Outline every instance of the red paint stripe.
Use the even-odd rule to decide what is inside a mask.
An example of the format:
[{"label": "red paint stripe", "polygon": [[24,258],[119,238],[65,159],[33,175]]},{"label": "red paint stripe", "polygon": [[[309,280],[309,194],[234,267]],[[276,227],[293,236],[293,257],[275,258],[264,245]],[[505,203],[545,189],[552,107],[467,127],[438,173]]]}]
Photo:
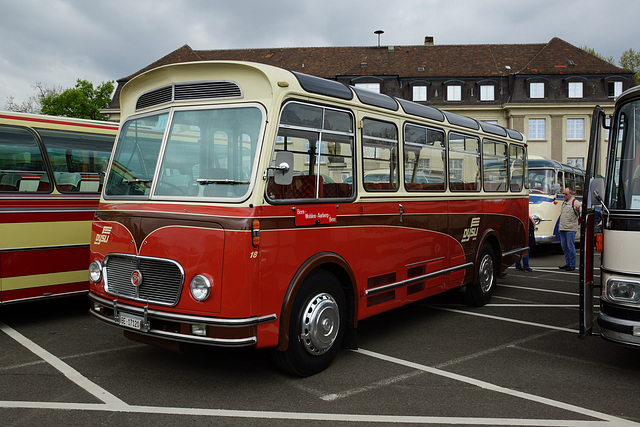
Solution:
[{"label": "red paint stripe", "polygon": [[5,303],[13,301],[37,298],[43,298],[54,297],[57,295],[88,291],[89,287],[89,281],[85,282],[78,282],[74,283],[48,286],[0,292],[0,302]]},{"label": "red paint stripe", "polygon": [[82,207],[90,207],[97,208],[99,201],[99,195],[83,198],[77,198],[66,196],[47,195],[43,197],[35,198],[20,197],[18,196],[4,194],[0,196],[0,206],[5,210],[17,210],[25,208],[34,209],[45,209],[55,207],[71,208]]},{"label": "red paint stripe", "polygon": [[28,213],[16,213],[0,214],[0,221],[3,223],[26,223],[41,222],[46,223],[50,222],[73,221],[89,221],[93,219],[94,211],[89,211],[87,212],[50,212]]},{"label": "red paint stripe", "polygon": [[20,251],[5,253],[0,254],[0,276],[3,278],[40,274],[55,273],[69,271],[74,271],[88,269],[89,259],[89,246],[81,247]]},{"label": "red paint stripe", "polygon": [[114,124],[115,125],[102,125],[94,123],[90,123],[76,122],[75,121],[69,122],[61,120],[40,118],[41,117],[33,117],[15,116],[0,114],[0,119],[8,119],[12,120],[39,123],[53,124],[57,125],[72,126],[95,129],[111,130],[112,131],[117,130],[118,126]]}]

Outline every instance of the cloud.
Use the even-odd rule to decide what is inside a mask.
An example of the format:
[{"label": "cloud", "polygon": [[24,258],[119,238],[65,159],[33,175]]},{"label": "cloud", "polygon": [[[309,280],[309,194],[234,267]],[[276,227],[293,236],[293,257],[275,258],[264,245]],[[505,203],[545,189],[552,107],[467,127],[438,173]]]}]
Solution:
[{"label": "cloud", "polygon": [[408,45],[423,44],[425,36],[434,36],[436,44],[467,44],[544,43],[557,36],[579,47],[588,46],[605,56],[619,58],[623,51],[637,44],[638,33],[634,18],[640,11],[640,3],[633,0],[619,0],[614,7],[604,7],[598,0],[540,0],[535,3],[525,3],[508,0],[405,0],[393,3],[386,0],[326,0],[319,2],[292,0],[240,0],[230,1],[188,0],[114,0],[107,2],[89,2],[85,0],[22,0],[18,2],[3,1],[0,21],[0,109],[8,96],[13,95],[19,103],[35,93],[31,87],[38,81],[50,86],[72,87],[78,78],[87,79],[95,84],[127,76],[185,44],[197,49],[334,46],[361,46],[378,44],[374,30],[382,29],[381,44]]}]

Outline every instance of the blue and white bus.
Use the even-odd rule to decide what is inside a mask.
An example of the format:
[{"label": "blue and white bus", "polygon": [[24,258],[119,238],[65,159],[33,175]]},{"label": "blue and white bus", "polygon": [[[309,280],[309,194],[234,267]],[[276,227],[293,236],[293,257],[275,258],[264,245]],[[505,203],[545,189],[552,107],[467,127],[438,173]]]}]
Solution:
[{"label": "blue and white bus", "polygon": [[[582,201],[585,171],[581,169],[550,159],[539,156],[529,155],[529,183],[530,187],[529,208],[529,213],[535,224],[535,239],[537,244],[559,243],[558,232],[558,226],[562,202],[564,201],[563,194],[563,189],[567,187],[572,189],[577,200]],[[580,238],[578,232],[576,239]]]}]

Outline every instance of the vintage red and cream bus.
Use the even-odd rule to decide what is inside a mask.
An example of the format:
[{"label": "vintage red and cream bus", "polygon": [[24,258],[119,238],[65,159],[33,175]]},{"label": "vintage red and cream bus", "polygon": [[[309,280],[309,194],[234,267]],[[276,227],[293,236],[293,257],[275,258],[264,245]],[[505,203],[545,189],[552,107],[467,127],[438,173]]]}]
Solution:
[{"label": "vintage red and cream bus", "polygon": [[498,273],[519,259],[527,249],[528,198],[525,145],[521,133],[422,105],[271,66],[241,62],[201,62],[170,65],[146,72],[129,81],[121,92],[122,123],[92,231],[90,264],[92,312],[99,319],[124,329],[127,337],[153,343],[187,342],[224,346],[251,346],[271,349],[278,366],[302,377],[326,369],[342,345],[355,346],[355,329],[362,319],[447,290],[465,286],[467,300],[474,305],[486,304],[494,291]]},{"label": "vintage red and cream bus", "polygon": [[118,128],[114,123],[10,112],[0,112],[0,304],[88,292],[89,282],[86,271],[89,263],[89,242],[93,215],[98,206],[100,192],[106,168]]}]

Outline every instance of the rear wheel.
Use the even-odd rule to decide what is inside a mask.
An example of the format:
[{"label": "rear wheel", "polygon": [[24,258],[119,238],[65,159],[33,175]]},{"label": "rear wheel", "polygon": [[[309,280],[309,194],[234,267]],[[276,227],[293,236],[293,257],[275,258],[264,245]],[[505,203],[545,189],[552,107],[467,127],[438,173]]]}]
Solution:
[{"label": "rear wheel", "polygon": [[331,273],[325,270],[316,270],[305,280],[295,298],[289,322],[289,338],[288,349],[284,351],[273,350],[272,354],[276,364],[282,369],[297,376],[310,376],[327,368],[332,362],[340,348],[343,340],[345,329],[345,299],[344,294],[336,277]]},{"label": "rear wheel", "polygon": [[482,247],[480,252],[479,261],[477,267],[477,279],[475,283],[470,284],[466,286],[465,300],[469,305],[480,306],[487,304],[490,300],[495,290],[497,274],[497,267],[495,255],[493,249],[489,244],[485,243]]}]

